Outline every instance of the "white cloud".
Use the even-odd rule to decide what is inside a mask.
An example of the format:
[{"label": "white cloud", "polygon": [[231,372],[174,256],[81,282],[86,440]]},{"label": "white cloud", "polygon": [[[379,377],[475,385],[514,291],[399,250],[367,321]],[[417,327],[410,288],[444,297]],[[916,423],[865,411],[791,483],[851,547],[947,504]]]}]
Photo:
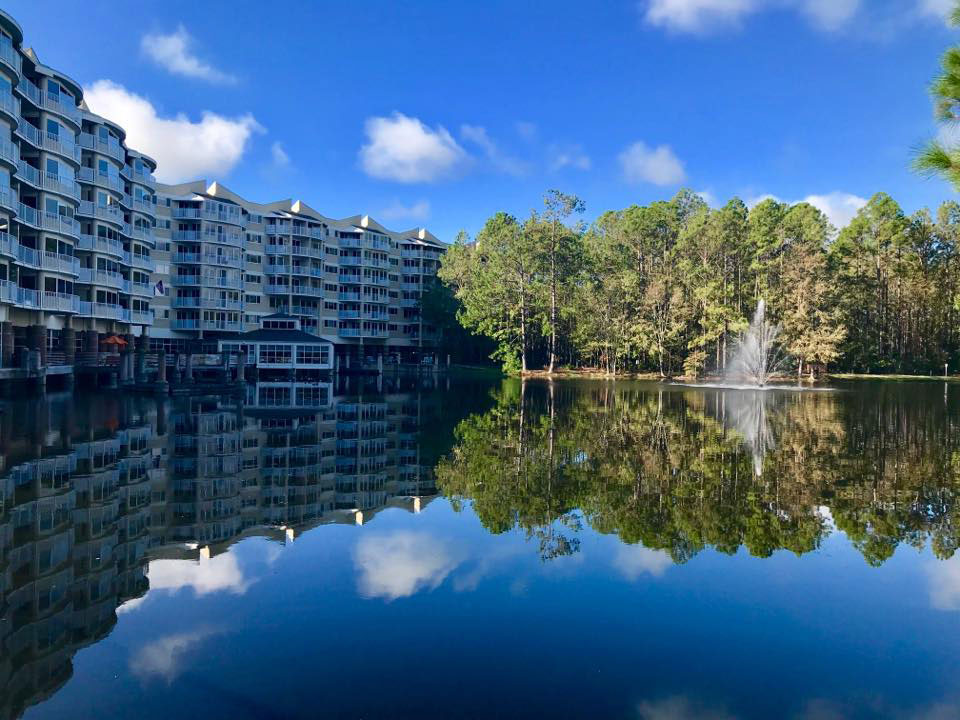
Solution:
[{"label": "white cloud", "polygon": [[170,183],[196,179],[208,175],[225,176],[242,158],[254,133],[264,131],[251,114],[230,118],[208,111],[203,112],[197,123],[181,113],[173,117],[160,117],[150,101],[109,80],[100,80],[84,90],[85,99],[92,112],[116,122],[126,130],[128,146],[152,157],[158,161],[156,176],[162,182]]},{"label": "white cloud", "polygon": [[252,582],[245,577],[233,553],[226,553],[211,558],[198,561],[180,560],[155,560],[149,564],[149,580],[151,590],[166,590],[174,592],[187,587],[191,588],[199,596],[224,591],[243,595]]},{"label": "white cloud", "polygon": [[833,192],[825,195],[810,195],[802,200],[822,211],[836,228],[841,229],[850,223],[860,209],[866,205],[869,200],[849,193],[839,192]]},{"label": "white cloud", "polygon": [[484,127],[465,124],[460,129],[461,137],[466,141],[472,143],[481,149],[489,162],[497,170],[515,176],[524,175],[528,169],[523,162],[504,153],[491,138]]},{"label": "white cloud", "polygon": [[[861,8],[862,0],[647,0],[640,5],[643,18],[648,24],[676,32],[702,34],[738,26],[749,15],[770,9],[793,8],[808,18],[816,28],[826,31],[837,31],[846,26],[857,14]],[[921,0],[929,3],[937,0]]]},{"label": "white cloud", "polygon": [[712,191],[708,190],[696,191],[696,194],[700,196],[706,204],[712,208],[719,208],[720,203],[718,198]]},{"label": "white cloud", "polygon": [[813,194],[807,196],[801,200],[791,201],[785,201],[773,194],[765,194],[748,197],[744,203],[751,209],[765,200],[770,199],[791,205],[801,202],[807,203],[815,207],[825,214],[834,227],[841,229],[850,223],[860,209],[867,205],[868,199],[849,193],[838,191],[820,195]]},{"label": "white cloud", "polygon": [[947,561],[933,561],[926,568],[929,581],[930,602],[933,607],[940,610],[960,610],[960,555],[955,555]]},{"label": "white cloud", "polygon": [[700,33],[714,30],[721,26],[735,25],[747,15],[755,11],[758,5],[757,0],[649,0],[645,6],[644,18],[647,23],[674,31]]},{"label": "white cloud", "polygon": [[954,0],[920,0],[920,14],[929,17],[937,18],[947,24],[948,20],[948,16],[954,5]]},{"label": "white cloud", "polygon": [[168,34],[146,34],[141,40],[141,51],[157,64],[171,73],[218,84],[232,84],[237,81],[234,76],[224,72],[201,60],[190,51],[193,41],[183,25],[179,25],[175,32]]},{"label": "white cloud", "polygon": [[424,221],[429,218],[430,212],[430,203],[425,200],[421,200],[411,205],[407,206],[397,201],[382,210],[380,214],[385,220],[405,220]]},{"label": "white cloud", "polygon": [[280,169],[288,167],[290,164],[290,160],[289,156],[279,141],[274,141],[271,146],[271,158],[274,168]]},{"label": "white cloud", "polygon": [[358,542],[354,554],[354,562],[358,572],[358,588],[361,595],[370,598],[380,597],[390,600],[411,596],[424,589],[435,589],[461,563],[442,542],[426,533],[399,531],[386,535],[366,535]]},{"label": "white cloud", "polygon": [[556,171],[566,167],[582,170],[589,170],[592,164],[591,159],[583,150],[580,145],[559,146],[555,145],[548,148],[548,154],[550,158],[549,165],[550,170]]},{"label": "white cloud", "polygon": [[827,31],[835,31],[841,29],[856,15],[860,8],[861,0],[803,0],[800,7],[802,12],[818,27]]},{"label": "white cloud", "polygon": [[624,578],[630,581],[635,581],[645,574],[655,577],[661,577],[674,562],[666,551],[649,549],[640,545],[626,545],[620,544],[612,561],[614,566]]},{"label": "white cloud", "polygon": [[641,720],[733,720],[733,716],[719,709],[705,707],[681,696],[651,702],[645,701],[638,706],[638,715]]},{"label": "white cloud", "polygon": [[131,658],[129,663],[131,672],[144,680],[158,678],[170,683],[183,671],[184,654],[217,632],[207,627],[190,632],[178,633],[165,636],[140,648]]},{"label": "white cloud", "polygon": [[432,182],[452,175],[467,158],[466,154],[446,129],[441,126],[431,129],[415,118],[396,112],[390,117],[369,117],[364,125],[368,143],[363,145],[359,153],[363,169],[371,177],[405,183]]},{"label": "white cloud", "polygon": [[663,145],[652,149],[642,142],[636,142],[630,146],[619,155],[619,159],[625,180],[632,183],[646,182],[661,186],[681,184],[686,178],[686,174],[683,164],[677,157],[669,146]]}]

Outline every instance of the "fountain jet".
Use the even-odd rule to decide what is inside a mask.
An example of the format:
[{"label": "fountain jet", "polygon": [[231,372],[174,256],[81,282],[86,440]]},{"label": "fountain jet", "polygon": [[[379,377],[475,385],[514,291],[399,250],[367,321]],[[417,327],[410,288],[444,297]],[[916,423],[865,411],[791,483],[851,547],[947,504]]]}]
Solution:
[{"label": "fountain jet", "polygon": [[735,356],[726,373],[727,378],[764,388],[781,361],[781,351],[777,340],[780,330],[779,326],[767,321],[765,315],[765,302],[761,299],[758,304],[752,321],[743,339],[740,343]]}]

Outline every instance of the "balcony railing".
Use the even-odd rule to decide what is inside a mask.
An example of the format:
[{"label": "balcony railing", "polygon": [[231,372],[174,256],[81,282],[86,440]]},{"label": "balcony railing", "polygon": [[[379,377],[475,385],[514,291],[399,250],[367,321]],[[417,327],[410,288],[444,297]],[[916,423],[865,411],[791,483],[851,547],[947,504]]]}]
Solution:
[{"label": "balcony railing", "polygon": [[14,97],[12,93],[8,90],[0,91],[0,109],[13,118],[19,118],[20,114],[20,102],[18,98]]},{"label": "balcony railing", "polygon": [[173,218],[184,219],[199,219],[201,216],[200,209],[192,207],[173,207],[171,213]]},{"label": "balcony railing", "polygon": [[172,298],[171,305],[174,308],[199,308],[201,305],[201,298],[193,296],[179,296]]},{"label": "balcony railing", "polygon": [[46,110],[57,113],[68,118],[79,126],[81,123],[81,112],[74,102],[72,102],[73,98],[65,99],[68,96],[52,93],[48,91],[45,95],[43,105]]},{"label": "balcony railing", "polygon": [[130,322],[131,318],[131,311],[118,305],[85,301],[80,301],[79,306],[79,315],[89,317],[103,318],[126,322]]},{"label": "balcony railing", "polygon": [[0,159],[6,160],[14,166],[18,166],[22,161],[20,160],[18,147],[8,140],[0,140]]},{"label": "balcony railing", "polygon": [[130,293],[130,281],[125,278],[117,272],[106,271],[89,268],[79,268],[78,283],[85,284],[93,284],[117,289],[126,292]]},{"label": "balcony railing", "polygon": [[0,62],[4,63],[18,75],[22,73],[22,61],[19,54],[14,48],[9,38],[4,35],[0,41]]},{"label": "balcony railing", "polygon": [[153,310],[147,311],[146,312],[133,310],[131,313],[131,323],[142,325],[150,325],[154,324],[155,314]]},{"label": "balcony railing", "polygon": [[171,256],[171,260],[175,263],[198,264],[201,262],[201,253],[190,253],[178,252]]},{"label": "balcony railing", "polygon": [[68,140],[56,133],[47,132],[42,136],[43,144],[43,149],[51,152],[55,152],[72,160],[79,163],[81,158],[81,148],[72,139]]},{"label": "balcony railing", "polygon": [[88,167],[81,167],[78,172],[78,179],[82,182],[93,184],[110,189],[118,193],[123,193],[124,189],[124,185],[119,176],[103,173]]},{"label": "balcony railing", "polygon": [[18,202],[16,193],[8,186],[4,186],[0,185],[0,206],[15,214],[18,209]]},{"label": "balcony railing", "polygon": [[74,218],[64,215],[60,215],[56,213],[46,212],[42,216],[42,228],[47,231],[61,233],[75,238],[79,236],[79,224]]},{"label": "balcony railing", "polygon": [[181,241],[196,242],[201,240],[201,233],[198,231],[186,231],[179,230],[171,232],[171,237],[173,241]]},{"label": "balcony railing", "polygon": [[110,137],[105,141],[98,135],[87,133],[81,133],[79,137],[79,144],[83,148],[89,149],[110,156],[122,164],[125,159],[125,150],[116,138]]},{"label": "balcony railing", "polygon": [[36,127],[24,119],[20,118],[16,129],[16,133],[25,139],[32,145],[38,149],[42,147],[42,138],[41,131]]},{"label": "balcony railing", "polygon": [[123,214],[116,205],[104,205],[90,201],[81,201],[77,213],[84,216],[93,217],[122,226],[124,223]]},{"label": "balcony railing", "polygon": [[122,258],[125,252],[121,243],[117,240],[86,234],[80,234],[76,243],[76,248],[82,250],[93,251],[111,254],[116,256]]}]

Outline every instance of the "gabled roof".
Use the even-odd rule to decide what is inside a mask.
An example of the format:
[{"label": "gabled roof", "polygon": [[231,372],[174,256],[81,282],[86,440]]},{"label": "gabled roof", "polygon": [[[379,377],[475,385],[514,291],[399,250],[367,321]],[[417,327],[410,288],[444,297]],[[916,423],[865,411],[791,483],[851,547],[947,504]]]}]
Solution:
[{"label": "gabled roof", "polygon": [[280,329],[259,329],[244,333],[236,337],[236,342],[245,343],[261,343],[265,342],[278,343],[330,343],[330,341],[302,330]]}]

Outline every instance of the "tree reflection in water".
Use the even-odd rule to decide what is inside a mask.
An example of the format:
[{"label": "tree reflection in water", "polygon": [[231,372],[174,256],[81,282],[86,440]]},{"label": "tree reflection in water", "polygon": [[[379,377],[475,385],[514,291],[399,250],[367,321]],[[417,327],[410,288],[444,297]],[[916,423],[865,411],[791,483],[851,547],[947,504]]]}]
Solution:
[{"label": "tree reflection in water", "polygon": [[902,392],[882,390],[866,393],[770,393],[677,388],[639,384],[543,383],[507,381],[494,393],[494,408],[460,422],[452,452],[437,466],[438,487],[458,505],[469,501],[487,529],[498,534],[518,527],[538,542],[543,559],[577,552],[581,522],[602,533],[615,533],[623,542],[666,551],[680,564],[707,547],[731,554],[743,547],[759,558],[784,548],[800,555],[817,549],[833,529],[829,517],[870,564],[881,565],[902,542],[920,549],[929,542],[936,557],[948,558],[957,550],[957,492],[960,476],[957,417]]}]

